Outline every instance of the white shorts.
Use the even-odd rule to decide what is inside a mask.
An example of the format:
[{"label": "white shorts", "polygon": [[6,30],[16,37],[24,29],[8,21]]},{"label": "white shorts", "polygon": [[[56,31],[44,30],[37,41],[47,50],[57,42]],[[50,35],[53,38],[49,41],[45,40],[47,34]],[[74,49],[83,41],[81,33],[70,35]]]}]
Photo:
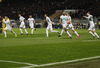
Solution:
[{"label": "white shorts", "polygon": [[67,24],[62,24],[63,28],[66,28]]},{"label": "white shorts", "polygon": [[90,25],[89,29],[88,30],[96,31],[95,30],[95,26],[94,25]]},{"label": "white shorts", "polygon": [[47,28],[47,30],[50,30],[48,29],[53,30],[52,25],[48,25]]},{"label": "white shorts", "polygon": [[23,23],[21,23],[20,26],[21,27],[25,28],[25,24]]},{"label": "white shorts", "polygon": [[67,30],[68,29],[74,30],[74,28],[72,24],[68,24]]},{"label": "white shorts", "polygon": [[5,30],[13,31],[12,30],[12,28],[10,27],[5,27],[4,31]]},{"label": "white shorts", "polygon": [[30,26],[29,24],[30,28],[34,28],[34,24],[30,24]]}]

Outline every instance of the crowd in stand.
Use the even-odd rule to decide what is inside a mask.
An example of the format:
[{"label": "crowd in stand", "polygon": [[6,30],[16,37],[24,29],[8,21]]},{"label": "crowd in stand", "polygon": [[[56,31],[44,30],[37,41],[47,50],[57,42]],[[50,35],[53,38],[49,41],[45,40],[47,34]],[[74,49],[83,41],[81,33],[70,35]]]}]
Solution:
[{"label": "crowd in stand", "polygon": [[0,15],[4,16],[5,15],[9,16],[11,19],[18,19],[18,14],[22,14],[26,19],[30,14],[34,17],[37,18],[42,18],[43,20],[43,15],[46,13],[50,15],[54,13],[56,9],[57,10],[70,9],[77,9],[75,13],[71,13],[72,17],[75,18],[80,18],[88,11],[92,12],[93,15],[98,16],[97,10],[98,11],[100,10],[99,7],[95,7],[96,4],[94,6],[94,3],[97,3],[100,1],[98,0],[78,0],[80,1],[74,0],[46,0],[48,1],[42,0],[33,0],[35,1],[29,0],[21,0],[23,1],[19,0],[14,0],[10,1],[12,0],[7,1],[9,0],[5,0],[1,3],[0,4],[0,9],[1,7],[0,11]]}]

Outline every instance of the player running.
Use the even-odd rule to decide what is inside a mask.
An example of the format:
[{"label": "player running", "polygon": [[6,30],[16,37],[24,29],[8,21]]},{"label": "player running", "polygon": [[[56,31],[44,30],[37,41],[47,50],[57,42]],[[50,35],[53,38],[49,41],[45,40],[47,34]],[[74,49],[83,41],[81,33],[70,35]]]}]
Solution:
[{"label": "player running", "polygon": [[69,29],[65,29],[68,27],[67,21],[67,17],[65,13],[65,11],[63,11],[62,15],[60,17],[60,24],[62,24],[63,28],[60,35],[57,37],[61,37],[64,31],[65,30],[67,34],[68,34],[71,39],[72,39],[72,37],[68,30]]},{"label": "player running", "polygon": [[33,19],[31,14],[28,19],[28,21],[29,25],[32,30],[31,31],[31,35],[33,35],[33,30],[36,30],[34,27],[35,22],[34,17]]},{"label": "player running", "polygon": [[48,24],[46,31],[46,35],[48,36],[45,37],[50,37],[48,35],[48,31],[50,28],[51,32],[58,32],[59,34],[59,31],[57,31],[53,30],[52,25],[53,24],[54,24],[47,15],[46,13],[44,16],[45,17]]},{"label": "player running", "polygon": [[[88,32],[93,36],[93,40],[94,39],[96,35],[99,41],[100,38],[96,32],[95,31],[95,25],[93,20],[93,16],[89,13],[91,12],[87,12],[87,16],[82,16],[85,18],[87,18],[90,24],[90,26],[88,30]],[[91,31],[92,31],[92,32],[91,33]]]},{"label": "player running", "polygon": [[68,12],[67,16],[67,20],[68,24],[69,25],[67,29],[71,28],[72,30],[77,36],[79,39],[79,35],[75,30],[72,24],[72,20],[70,14]]},{"label": "player running", "polygon": [[28,36],[28,33],[26,29],[25,28],[25,23],[24,22],[25,18],[23,16],[22,17],[20,13],[19,15],[19,19],[21,23],[19,27],[20,31],[21,31],[21,35],[23,35],[23,32],[21,28],[23,28]]},{"label": "player running", "polygon": [[12,26],[10,22],[11,21],[9,21],[7,16],[5,16],[5,20],[4,23],[6,26],[4,30],[5,37],[4,35],[5,39],[7,37],[6,32],[8,30],[12,32],[15,36],[16,38],[17,36],[17,34],[12,30]]}]

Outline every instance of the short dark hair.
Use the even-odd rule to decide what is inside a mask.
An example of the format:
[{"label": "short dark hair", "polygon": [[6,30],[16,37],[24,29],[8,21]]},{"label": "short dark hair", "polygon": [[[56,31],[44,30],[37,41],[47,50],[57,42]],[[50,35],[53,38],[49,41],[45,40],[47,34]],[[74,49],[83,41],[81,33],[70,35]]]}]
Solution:
[{"label": "short dark hair", "polygon": [[90,12],[86,12],[89,13],[90,15]]}]

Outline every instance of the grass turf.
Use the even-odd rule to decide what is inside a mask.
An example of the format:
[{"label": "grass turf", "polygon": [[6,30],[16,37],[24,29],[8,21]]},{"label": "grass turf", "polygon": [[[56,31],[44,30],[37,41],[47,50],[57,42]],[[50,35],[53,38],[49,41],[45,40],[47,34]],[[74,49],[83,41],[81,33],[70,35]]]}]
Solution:
[{"label": "grass turf", "polygon": [[[20,33],[19,29],[15,29],[17,28],[13,29],[18,35],[18,36],[16,39],[13,34],[8,31],[7,32],[8,37],[6,38],[5,39],[3,34],[0,35],[0,60],[15,61],[20,62],[24,62],[29,63],[36,64],[40,65],[41,64],[51,63],[64,61],[78,59],[90,57],[96,56],[100,56],[100,40],[97,40],[97,37],[94,41],[92,37],[89,33],[88,33],[86,29],[81,29],[75,30],[80,34],[80,38],[78,40],[77,37],[71,30],[69,30],[72,35],[73,33],[73,39],[69,39],[68,35],[65,32],[62,37],[59,38],[58,35],[60,34],[55,33],[51,33],[50,31],[49,36],[49,38],[46,38],[45,29],[37,29],[37,31],[34,31],[34,35],[20,35]],[[8,63],[0,62],[0,68],[10,68],[23,67],[24,65]],[[100,31],[98,30],[97,31],[97,32],[100,36]],[[30,34],[31,30],[29,29],[27,29]],[[60,29],[59,31],[61,31]],[[25,66],[27,66],[26,64]]]}]

